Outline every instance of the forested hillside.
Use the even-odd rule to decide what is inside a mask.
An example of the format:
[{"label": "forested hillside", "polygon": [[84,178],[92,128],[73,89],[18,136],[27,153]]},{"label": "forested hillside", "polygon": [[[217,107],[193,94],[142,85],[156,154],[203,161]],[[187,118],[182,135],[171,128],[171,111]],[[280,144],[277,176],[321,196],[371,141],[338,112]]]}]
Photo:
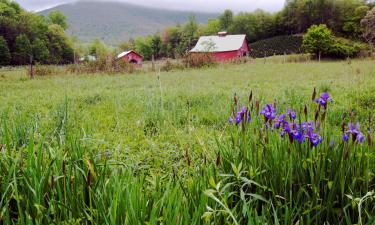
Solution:
[{"label": "forested hillside", "polygon": [[35,62],[57,64],[72,62],[74,53],[69,39],[65,34],[65,30],[67,26],[65,22],[65,17],[61,13],[55,12],[50,14],[46,17],[34,14],[23,10],[16,2],[7,0],[0,0],[0,65],[21,65],[29,63],[31,59]]},{"label": "forested hillside", "polygon": [[[122,41],[137,37],[151,34],[163,29],[167,26],[174,25],[178,23],[182,24],[186,22],[190,12],[184,11],[176,11],[151,8],[129,4],[128,3],[112,2],[83,1],[70,4],[65,4],[40,12],[43,16],[54,11],[60,11],[67,17],[67,21],[69,25],[68,33],[77,36],[82,42],[89,42],[96,38],[99,38],[108,44],[117,44]],[[202,13],[196,12],[195,14],[198,22],[204,24],[210,18],[216,18],[219,14],[209,13]]]}]

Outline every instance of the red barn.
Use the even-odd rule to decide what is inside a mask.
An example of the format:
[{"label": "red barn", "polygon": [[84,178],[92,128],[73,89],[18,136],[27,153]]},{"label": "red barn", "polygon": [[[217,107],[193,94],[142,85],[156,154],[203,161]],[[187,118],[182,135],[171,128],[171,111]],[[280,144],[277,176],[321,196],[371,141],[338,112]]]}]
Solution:
[{"label": "red barn", "polygon": [[143,57],[139,54],[136,52],[132,50],[128,51],[127,51],[120,53],[117,57],[117,59],[121,59],[125,61],[126,62],[137,64],[141,64],[142,62]]},{"label": "red barn", "polygon": [[219,32],[217,36],[204,36],[200,37],[196,45],[190,52],[194,54],[205,53],[212,53],[214,57],[217,61],[225,61],[233,59],[240,57],[248,56],[250,50],[248,46],[248,41],[247,43],[246,35],[227,35],[227,32]]}]

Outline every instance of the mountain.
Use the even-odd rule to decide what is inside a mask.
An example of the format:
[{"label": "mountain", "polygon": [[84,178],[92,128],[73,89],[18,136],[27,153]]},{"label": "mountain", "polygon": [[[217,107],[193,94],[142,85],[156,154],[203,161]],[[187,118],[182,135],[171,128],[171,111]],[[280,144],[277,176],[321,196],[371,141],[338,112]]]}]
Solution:
[{"label": "mountain", "polygon": [[[160,9],[129,4],[128,3],[112,2],[79,1],[74,3],[60,5],[40,12],[39,13],[46,16],[49,12],[58,10],[65,14],[69,26],[68,33],[77,36],[82,42],[87,42],[93,39],[98,38],[109,44],[115,44],[121,41],[140,36],[151,34],[161,30],[167,26],[186,22],[188,17],[191,12]],[[216,18],[219,14],[194,12],[199,23],[206,23],[209,18]]]}]

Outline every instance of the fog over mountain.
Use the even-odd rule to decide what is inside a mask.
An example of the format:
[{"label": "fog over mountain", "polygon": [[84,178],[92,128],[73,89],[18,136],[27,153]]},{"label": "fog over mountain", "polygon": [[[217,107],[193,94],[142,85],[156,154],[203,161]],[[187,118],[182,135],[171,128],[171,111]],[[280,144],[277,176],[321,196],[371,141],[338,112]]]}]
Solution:
[{"label": "fog over mountain", "polygon": [[[69,26],[68,33],[78,37],[81,41],[88,42],[95,38],[99,38],[109,44],[113,44],[133,38],[150,34],[163,30],[165,27],[179,23],[185,23],[188,17],[191,12],[187,11],[182,11],[159,9],[140,6],[126,3],[114,2],[95,2],[81,1],[76,3],[70,3],[57,6],[40,12],[40,14],[47,15],[49,12],[57,10],[65,14]],[[209,18],[215,18],[220,14],[216,13],[205,13],[195,12],[196,17],[198,22],[206,24]]]},{"label": "fog over mountain", "polygon": [[[236,12],[245,11],[253,11],[257,9],[261,9],[272,12],[279,10],[283,7],[285,0],[234,0],[236,1],[228,0],[191,0],[187,1],[175,0],[139,0],[135,1],[125,0],[116,0],[115,1],[136,4],[144,6],[155,7],[166,9],[189,11],[219,12],[221,12],[226,9],[230,9]],[[74,2],[78,0],[17,0],[26,9],[34,11],[38,11],[59,5]],[[105,2],[109,2],[115,0],[99,0]],[[92,2],[93,1],[85,0],[88,2]]]}]

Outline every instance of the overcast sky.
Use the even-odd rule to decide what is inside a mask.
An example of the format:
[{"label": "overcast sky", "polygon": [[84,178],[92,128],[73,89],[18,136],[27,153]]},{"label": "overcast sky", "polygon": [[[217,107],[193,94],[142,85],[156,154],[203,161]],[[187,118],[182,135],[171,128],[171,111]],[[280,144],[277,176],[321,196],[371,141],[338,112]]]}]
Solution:
[{"label": "overcast sky", "polygon": [[[116,0],[126,2],[153,7],[158,7],[162,8],[192,11],[222,12],[225,9],[231,9],[236,12],[243,11],[253,11],[257,9],[262,9],[267,11],[274,12],[280,10],[283,6],[285,0],[139,0],[135,1],[127,0]],[[15,0],[19,3],[26,9],[32,11],[36,11],[41,10],[65,3],[71,3],[77,0]],[[115,1],[113,0],[99,0],[102,1]]]}]

